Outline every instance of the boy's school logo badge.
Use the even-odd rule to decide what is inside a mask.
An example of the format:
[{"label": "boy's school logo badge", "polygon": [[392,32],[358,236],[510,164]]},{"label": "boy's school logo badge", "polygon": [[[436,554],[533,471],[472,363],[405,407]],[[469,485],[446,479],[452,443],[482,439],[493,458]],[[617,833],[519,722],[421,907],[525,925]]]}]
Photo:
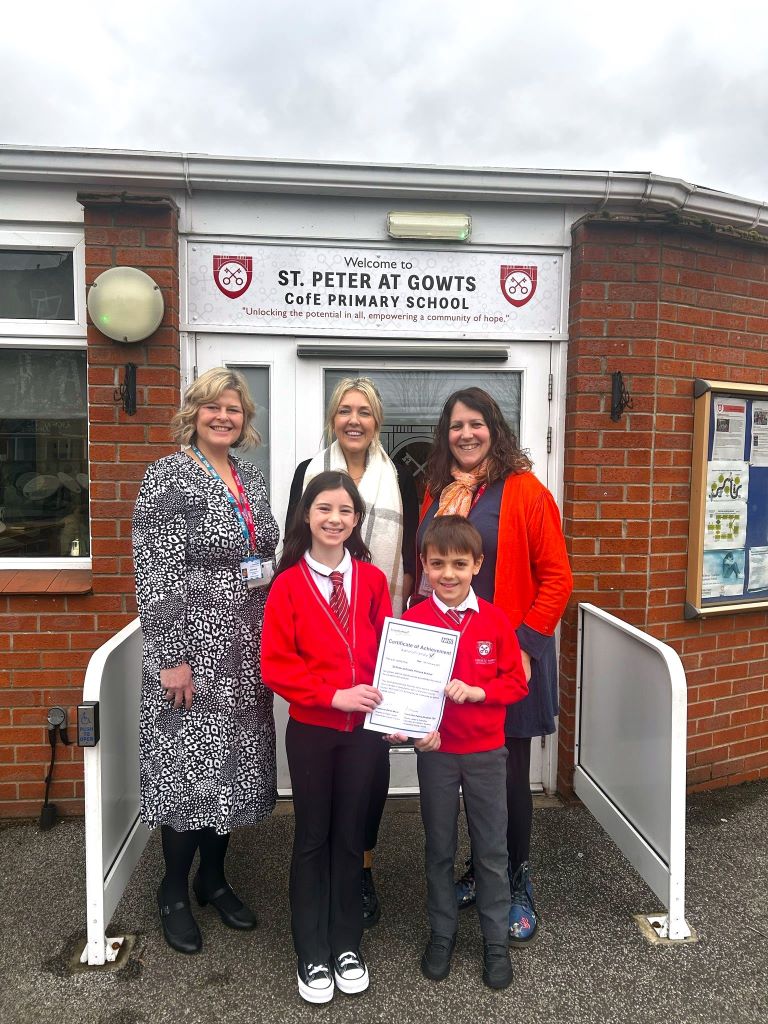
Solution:
[{"label": "boy's school logo badge", "polygon": [[487,657],[491,654],[493,647],[492,642],[486,641],[477,641],[477,651],[479,656],[483,657]]},{"label": "boy's school logo badge", "polygon": [[252,280],[252,267],[253,259],[249,256],[237,256],[213,255],[213,275],[216,285],[223,294],[230,298],[237,298],[247,290]]}]

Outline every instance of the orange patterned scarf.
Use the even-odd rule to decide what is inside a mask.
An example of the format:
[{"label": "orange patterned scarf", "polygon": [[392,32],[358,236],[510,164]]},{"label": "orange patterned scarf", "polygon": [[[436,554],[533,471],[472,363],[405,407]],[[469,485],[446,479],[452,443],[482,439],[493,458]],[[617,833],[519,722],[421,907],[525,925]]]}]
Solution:
[{"label": "orange patterned scarf", "polygon": [[487,477],[487,458],[471,471],[463,471],[454,466],[451,473],[455,481],[443,488],[439,498],[438,508],[434,516],[451,515],[458,515],[467,518],[471,509],[474,495],[480,485]]}]

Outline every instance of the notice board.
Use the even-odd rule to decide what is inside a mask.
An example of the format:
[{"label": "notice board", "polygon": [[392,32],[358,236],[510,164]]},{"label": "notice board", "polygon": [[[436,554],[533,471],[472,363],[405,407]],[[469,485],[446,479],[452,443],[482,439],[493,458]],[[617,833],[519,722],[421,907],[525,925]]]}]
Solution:
[{"label": "notice board", "polygon": [[694,383],[695,406],[687,585],[685,617],[689,619],[720,613],[768,608],[768,386],[751,385],[696,379]]}]

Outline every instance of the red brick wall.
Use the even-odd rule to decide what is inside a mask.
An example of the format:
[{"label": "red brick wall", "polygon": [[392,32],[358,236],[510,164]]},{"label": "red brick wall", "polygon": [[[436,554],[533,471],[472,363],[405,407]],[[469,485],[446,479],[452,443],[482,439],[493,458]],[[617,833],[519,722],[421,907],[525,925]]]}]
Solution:
[{"label": "red brick wall", "polygon": [[[89,323],[87,332],[90,463],[90,502],[93,575],[92,594],[0,594],[0,816],[27,816],[39,814],[50,752],[45,725],[48,707],[58,704],[68,708],[71,736],[87,663],[92,651],[135,616],[130,539],[130,518],[138,485],[147,463],[171,451],[166,424],[178,407],[180,392],[180,357],[178,331],[178,241],[177,208],[164,198],[117,202],[106,197],[80,196],[84,209],[87,286],[107,267],[130,264],[146,271],[162,289],[166,309],[160,328],[145,342],[129,345],[112,342]],[[81,754],[77,747],[59,748],[50,797],[62,813],[81,813],[83,792]],[[114,389],[122,382],[127,361],[137,364],[137,412],[129,417],[114,399]]]},{"label": "red brick wall", "polygon": [[[723,237],[692,226],[586,221],[575,228],[573,238],[565,447],[564,525],[575,577],[575,594],[562,628],[563,693],[560,723],[559,790],[570,792],[573,764],[577,601],[589,601],[667,642],[681,655],[689,687],[688,784],[698,790],[768,776],[768,613],[747,612],[684,621],[693,420],[693,381],[695,377],[768,385],[768,246]],[[610,421],[611,372],[620,369],[634,405],[617,423]]]}]

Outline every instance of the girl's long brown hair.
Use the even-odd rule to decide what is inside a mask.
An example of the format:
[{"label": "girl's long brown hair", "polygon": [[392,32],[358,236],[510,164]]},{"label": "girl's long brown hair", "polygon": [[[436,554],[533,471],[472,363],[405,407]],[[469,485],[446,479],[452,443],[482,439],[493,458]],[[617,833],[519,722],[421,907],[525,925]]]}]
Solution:
[{"label": "girl's long brown hair", "polygon": [[446,401],[434,433],[432,448],[428,457],[425,472],[428,491],[433,497],[437,497],[445,486],[453,481],[451,471],[455,462],[448,443],[449,429],[454,406],[458,401],[481,415],[489,429],[491,437],[487,481],[489,485],[511,474],[530,471],[533,466],[529,456],[518,447],[517,440],[506,421],[496,401],[484,389],[472,387],[455,391]]},{"label": "girl's long brown hair", "polygon": [[353,480],[347,473],[340,471],[324,471],[313,478],[306,487],[295,510],[284,540],[283,551],[275,573],[275,577],[300,561],[312,544],[312,537],[307,518],[313,502],[321,492],[343,488],[347,493],[359,518],[349,537],[343,544],[354,558],[367,562],[371,562],[371,553],[362,538],[361,528],[365,515],[365,505]]}]

